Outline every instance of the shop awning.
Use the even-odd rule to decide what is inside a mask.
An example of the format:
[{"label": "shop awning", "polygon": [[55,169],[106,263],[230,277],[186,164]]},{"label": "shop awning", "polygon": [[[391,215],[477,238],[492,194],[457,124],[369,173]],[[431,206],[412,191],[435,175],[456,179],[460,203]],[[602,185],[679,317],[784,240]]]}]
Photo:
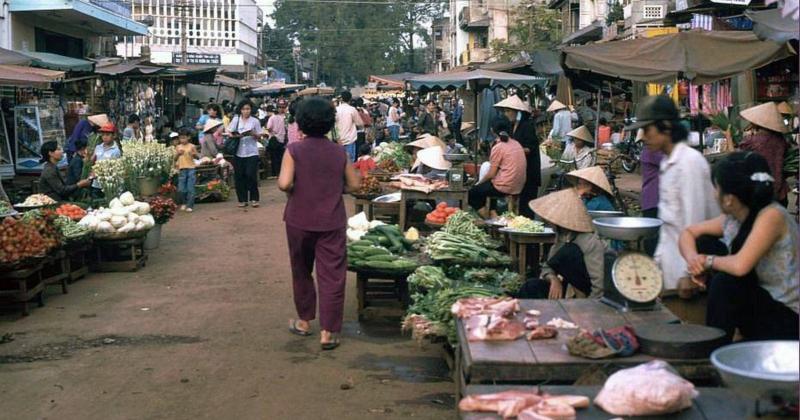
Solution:
[{"label": "shop awning", "polygon": [[403,89],[405,81],[414,77],[421,76],[417,73],[404,72],[400,73],[385,75],[373,75],[369,77],[369,83],[376,83],[379,87],[382,86],[399,89]]},{"label": "shop awning", "polygon": [[0,48],[0,64],[9,65],[17,65],[26,66],[30,64],[32,60],[31,58],[25,55],[15,51],[6,49]]},{"label": "shop awning", "polygon": [[484,64],[478,66],[482,69],[494,71],[512,73],[517,74],[534,75],[533,71],[530,67],[530,60],[518,60],[511,62],[499,62]]},{"label": "shop awning", "polygon": [[43,28],[61,28],[80,33],[88,32],[100,36],[142,36],[148,34],[148,28],[145,24],[137,22],[130,18],[130,9],[119,5],[123,2],[74,0],[16,0],[8,2],[9,11],[15,14],[26,15],[33,19]]},{"label": "shop awning", "polygon": [[147,75],[156,74],[160,72],[165,71],[165,67],[159,67],[143,65],[136,63],[120,63],[104,66],[97,66],[95,70],[96,73],[110,76],[127,75]]},{"label": "shop awning", "polygon": [[95,63],[91,61],[80,59],[44,52],[27,52],[21,52],[21,53],[31,58],[31,66],[54,70],[77,72],[92,72],[94,69]]},{"label": "shop awning", "polygon": [[65,72],[14,65],[0,65],[0,85],[6,85],[24,87],[31,87],[43,89],[49,88],[51,83],[59,81],[64,78]]},{"label": "shop awning", "polygon": [[506,88],[511,87],[532,87],[536,85],[544,85],[548,79],[534,76],[500,72],[482,69],[475,69],[463,71],[465,70],[452,71],[421,75],[407,81],[409,86],[412,90],[440,90],[457,89],[468,85],[473,89],[478,90],[489,87],[491,88],[498,87]]},{"label": "shop awning", "polygon": [[298,95],[303,96],[310,96],[314,95],[325,96],[332,96],[335,92],[334,88],[328,87],[309,87],[298,92]]},{"label": "shop awning", "polygon": [[584,44],[593,41],[597,41],[603,38],[603,30],[604,24],[600,21],[596,21],[591,24],[569,35],[563,40],[562,45],[579,44]]},{"label": "shop awning", "polygon": [[560,52],[549,50],[538,50],[531,53],[531,62],[530,66],[536,74],[544,76],[556,76],[563,73],[560,63]]},{"label": "shop awning", "polygon": [[750,31],[717,31],[709,32],[696,30],[650,38],[643,38],[581,46],[567,47],[563,49],[565,69],[588,71],[623,79],[646,82],[665,82],[672,81],[681,76],[690,79],[699,84],[703,84],[730,77],[745,71],[756,69],[775,61],[791,56],[793,53],[787,44],[760,40]]},{"label": "shop awning", "polygon": [[273,82],[251,89],[250,95],[254,96],[263,95],[271,95],[278,94],[295,92],[304,88],[307,85],[301,84],[287,84],[280,82]]},{"label": "shop awning", "polygon": [[783,17],[780,9],[779,8],[760,11],[746,11],[745,14],[754,24],[753,32],[762,40],[769,40],[779,42],[787,42],[793,39],[795,40],[800,39],[800,25],[790,16]]},{"label": "shop awning", "polygon": [[197,83],[213,83],[217,74],[216,68],[210,67],[193,69],[189,69],[182,67],[176,68],[167,68],[164,72],[159,74],[160,76],[164,76],[168,78],[179,78],[186,82]]},{"label": "shop awning", "polygon": [[243,80],[237,79],[227,76],[220,74],[216,74],[214,82],[223,86],[232,87],[242,90],[248,90],[252,87],[248,82]]}]

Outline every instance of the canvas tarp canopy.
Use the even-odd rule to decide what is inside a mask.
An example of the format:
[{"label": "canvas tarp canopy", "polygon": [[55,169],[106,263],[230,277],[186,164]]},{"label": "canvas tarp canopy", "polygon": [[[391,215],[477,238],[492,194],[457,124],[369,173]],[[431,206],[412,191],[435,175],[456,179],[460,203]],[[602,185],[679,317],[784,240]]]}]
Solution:
[{"label": "canvas tarp canopy", "polygon": [[50,87],[51,83],[63,80],[65,72],[59,71],[36,68],[13,65],[0,65],[0,85],[41,88],[45,89]]},{"label": "canvas tarp canopy", "polygon": [[60,71],[81,72],[90,72],[94,71],[95,63],[91,61],[55,54],[43,52],[30,52],[26,51],[21,53],[31,58],[31,66]]},{"label": "canvas tarp canopy", "polygon": [[252,96],[267,95],[272,95],[295,92],[304,88],[307,85],[301,84],[286,84],[282,82],[271,82],[273,83],[264,84],[258,87],[253,88],[250,93]]},{"label": "canvas tarp canopy", "polygon": [[699,84],[703,84],[730,77],[745,71],[757,69],[770,63],[788,57],[793,53],[787,44],[759,40],[752,31],[706,31],[694,30],[651,38],[646,38],[563,48],[564,69],[589,71],[623,79],[645,82],[666,82],[673,81],[680,76],[690,79]]},{"label": "canvas tarp canopy", "polygon": [[0,48],[0,64],[7,65],[16,65],[27,66],[31,63],[32,59],[28,56],[15,51],[6,49]]},{"label": "canvas tarp canopy", "polygon": [[747,10],[745,14],[754,24],[753,30],[758,37],[763,40],[770,40],[780,42],[787,42],[793,39],[800,39],[800,25],[790,16],[783,17],[781,9],[776,8],[760,11]]},{"label": "canvas tarp canopy", "polygon": [[368,80],[371,83],[376,83],[380,87],[384,86],[397,89],[403,89],[405,80],[421,75],[417,73],[403,72],[405,73],[400,73],[385,75],[371,75]]},{"label": "canvas tarp canopy", "polygon": [[528,75],[524,75],[500,72],[482,69],[477,69],[473,70],[464,70],[452,71],[421,75],[408,80],[410,86],[413,90],[430,91],[439,90],[456,89],[470,85],[470,88],[477,90],[488,88],[500,87],[504,88],[513,87],[532,87],[536,85],[543,85],[547,83],[547,79]]}]

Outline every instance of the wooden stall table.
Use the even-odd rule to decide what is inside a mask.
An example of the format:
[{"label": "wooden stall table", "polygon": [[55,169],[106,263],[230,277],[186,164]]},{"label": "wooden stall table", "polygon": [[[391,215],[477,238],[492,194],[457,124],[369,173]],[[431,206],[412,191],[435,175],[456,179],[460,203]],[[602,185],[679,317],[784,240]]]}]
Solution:
[{"label": "wooden stall table", "polygon": [[456,201],[460,201],[462,210],[468,210],[468,189],[462,189],[458,190],[452,189],[448,189],[434,190],[427,194],[421,191],[401,189],[401,193],[399,221],[399,228],[405,232],[407,220],[407,202],[413,200],[432,200],[438,202],[451,200]]},{"label": "wooden stall table", "polygon": [[[715,388],[702,387],[696,388],[700,395],[694,399],[691,408],[666,416],[659,416],[635,417],[643,420],[669,417],[671,419],[684,420],[740,419],[754,418],[754,402],[743,398],[728,388]],[[593,403],[594,399],[600,390],[601,386],[542,386],[540,391],[554,395],[580,395],[589,397],[592,402],[590,406],[584,409],[576,409],[577,418],[589,420],[606,420],[616,416],[607,413]],[[509,390],[536,391],[539,387],[527,386],[487,385],[473,385],[466,388],[465,395],[476,395],[496,393]],[[459,412],[459,418],[465,420],[481,420],[502,419],[497,414],[483,412]]]},{"label": "wooden stall table", "polygon": [[93,268],[97,271],[102,272],[122,272],[135,271],[145,266],[148,257],[144,247],[145,237],[139,237],[124,239],[109,239],[95,238],[96,257],[97,256],[96,264]]},{"label": "wooden stall table", "polygon": [[541,262],[545,244],[554,244],[556,239],[556,233],[550,228],[545,228],[545,233],[537,234],[517,232],[507,228],[500,228],[499,232],[506,234],[508,239],[509,253],[513,261],[516,261],[518,265],[518,272],[521,276],[525,277],[527,273],[527,249],[528,245],[539,245],[539,253],[537,261]]},{"label": "wooden stall table", "polygon": [[67,255],[67,252],[63,250],[57,250],[54,254],[47,257],[43,263],[42,272],[42,281],[45,286],[54,285],[61,285],[63,295],[68,293],[67,283],[70,273],[70,261]]},{"label": "wooden stall table", "polygon": [[0,273],[0,298],[6,297],[10,298],[13,303],[20,303],[22,307],[22,315],[25,316],[29,315],[29,301],[37,296],[39,307],[44,306],[44,298],[43,293],[45,286],[41,275],[43,263],[40,261],[26,267]]},{"label": "wooden stall table", "polygon": [[68,280],[70,284],[81,278],[86,276],[89,272],[89,267],[87,255],[91,248],[92,248],[91,241],[85,241],[80,243],[70,244],[65,248],[69,262],[69,275]]},{"label": "wooden stall table", "polygon": [[356,273],[357,289],[358,315],[359,321],[363,320],[366,307],[374,306],[377,301],[399,301],[404,309],[408,307],[409,301],[409,296],[407,278],[415,270],[395,271],[390,271],[367,268],[355,268],[349,267],[348,271]]},{"label": "wooden stall table", "polygon": [[[561,329],[555,339],[529,341],[523,338],[514,341],[468,342],[462,321],[458,319],[456,327],[459,343],[455,351],[455,379],[457,390],[456,395],[461,397],[466,386],[480,384],[500,384],[504,383],[533,384],[546,382],[552,384],[570,384],[600,369],[616,369],[633,366],[655,359],[640,353],[630,357],[593,360],[573,356],[568,353],[565,346],[569,339],[580,331]],[[568,299],[564,300],[520,300],[521,312],[517,315],[521,321],[526,310],[536,309],[541,312],[540,322],[545,323],[556,317],[575,323],[581,328],[591,331],[600,328],[607,329],[630,324],[634,329],[639,325],[653,323],[676,323],[680,320],[662,305],[658,305],[656,310],[648,311],[620,312],[594,299]],[[674,359],[667,360],[685,379],[716,382],[717,374],[707,358],[690,360]]]}]

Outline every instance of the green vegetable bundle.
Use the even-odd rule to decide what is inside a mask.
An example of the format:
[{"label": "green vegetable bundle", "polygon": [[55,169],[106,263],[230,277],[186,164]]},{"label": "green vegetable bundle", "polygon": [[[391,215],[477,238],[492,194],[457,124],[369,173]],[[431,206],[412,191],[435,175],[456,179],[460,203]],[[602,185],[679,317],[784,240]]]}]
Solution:
[{"label": "green vegetable bundle", "polygon": [[442,268],[428,265],[417,268],[413,274],[408,277],[408,282],[410,290],[413,293],[432,292],[452,286],[453,282],[447,278]]},{"label": "green vegetable bundle", "polygon": [[370,229],[366,235],[362,236],[361,241],[368,241],[373,245],[386,247],[393,253],[398,254],[402,254],[412,249],[413,242],[406,239],[397,225],[381,225]]},{"label": "green vegetable bundle", "polygon": [[355,241],[347,245],[348,255],[348,266],[355,269],[361,269],[366,268],[391,272],[404,273],[411,273],[418,265],[416,261],[395,255],[388,249],[384,247],[374,245],[371,241],[365,240]]},{"label": "green vegetable bundle", "polygon": [[73,242],[85,239],[92,233],[91,229],[88,227],[82,226],[77,223],[66,216],[59,216],[54,220],[54,224],[64,238],[68,242]]},{"label": "green vegetable bundle", "polygon": [[475,224],[476,218],[468,212],[463,211],[459,211],[449,217],[446,222],[441,231],[452,235],[461,237],[463,240],[472,242],[477,245],[492,248],[498,248],[500,244],[490,238],[486,232]]},{"label": "green vegetable bundle", "polygon": [[463,237],[451,234],[444,231],[439,231],[430,236],[427,243],[427,253],[435,262],[458,263],[467,265],[484,266],[499,266],[511,264],[511,258],[507,255],[474,241],[466,240]]},{"label": "green vegetable bundle", "polygon": [[[409,307],[404,324],[404,329],[414,329],[415,333],[424,332],[422,334],[446,336],[449,342],[454,345],[457,343],[457,337],[454,318],[451,312],[451,307],[459,299],[471,297],[496,297],[502,294],[500,290],[472,285],[457,285],[451,288],[446,288],[426,294],[416,294],[412,296],[413,304]],[[419,324],[426,324],[421,329]]]}]

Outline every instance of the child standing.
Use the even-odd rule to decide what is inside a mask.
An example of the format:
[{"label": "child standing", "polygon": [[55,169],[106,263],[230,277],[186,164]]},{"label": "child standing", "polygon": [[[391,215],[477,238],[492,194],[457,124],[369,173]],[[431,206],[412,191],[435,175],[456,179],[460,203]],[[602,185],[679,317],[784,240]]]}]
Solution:
[{"label": "child standing", "polygon": [[182,128],[179,132],[179,143],[176,147],[176,164],[179,171],[178,190],[182,201],[181,210],[192,213],[195,199],[195,184],[196,180],[195,165],[194,159],[200,156],[195,145],[190,143],[191,131],[186,128]]},{"label": "child standing", "polygon": [[374,160],[371,156],[371,144],[365,143],[360,146],[359,151],[359,157],[357,161],[353,166],[355,169],[359,170],[362,178],[368,175],[369,171],[373,170],[377,168],[376,162]]}]

